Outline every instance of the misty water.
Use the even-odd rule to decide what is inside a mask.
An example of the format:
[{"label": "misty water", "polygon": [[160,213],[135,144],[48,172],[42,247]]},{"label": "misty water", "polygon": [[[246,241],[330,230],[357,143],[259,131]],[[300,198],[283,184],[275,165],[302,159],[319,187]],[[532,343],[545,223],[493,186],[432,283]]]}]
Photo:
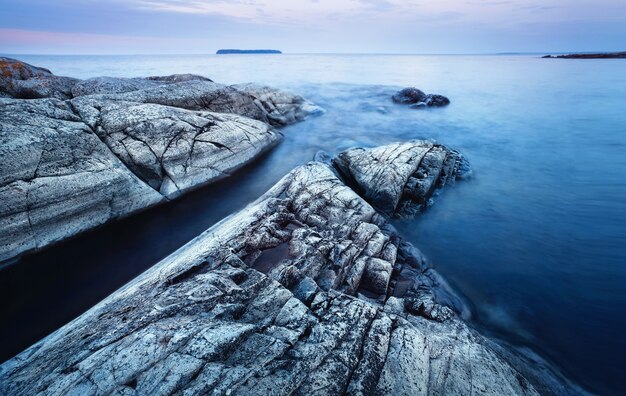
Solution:
[{"label": "misty water", "polygon": [[[215,55],[207,56],[18,56],[24,61],[51,69],[56,74],[85,78],[102,75],[125,77],[195,72],[224,83],[256,81],[295,91],[327,109],[324,115],[284,129],[285,140],[270,153],[223,182],[196,191],[179,200],[85,234],[2,269],[0,276],[3,358],[10,357],[73,318],[225,216],[253,201],[293,167],[311,160],[320,149],[332,154],[353,146],[371,146],[416,138],[434,139],[464,153],[473,167],[473,177],[446,190],[425,213],[415,220],[393,221],[402,235],[420,248],[457,291],[466,297],[473,307],[472,325],[519,348],[530,348],[562,369],[567,376],[591,391],[607,394],[626,393],[623,375],[626,370],[626,155],[626,60],[555,60],[529,56],[289,55]],[[427,92],[444,94],[453,101],[444,109],[416,110],[392,104],[390,94],[405,86],[415,86]]]}]

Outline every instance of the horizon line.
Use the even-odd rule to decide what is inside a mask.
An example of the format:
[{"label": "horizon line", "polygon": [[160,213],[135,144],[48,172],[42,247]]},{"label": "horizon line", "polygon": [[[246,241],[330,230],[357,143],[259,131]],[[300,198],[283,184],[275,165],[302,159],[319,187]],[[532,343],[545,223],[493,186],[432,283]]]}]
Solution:
[{"label": "horizon line", "polygon": [[[254,56],[265,55],[269,56],[292,55],[402,55],[425,56],[458,56],[501,55],[530,55],[553,54],[584,54],[624,52],[619,50],[614,51],[516,51],[484,52],[451,52],[447,53],[393,52],[283,52],[280,54],[249,54]],[[218,56],[239,56],[248,54],[216,54],[215,52],[173,53],[166,52],[162,53],[36,53],[4,52],[0,51],[0,56],[9,56],[13,55],[20,56]]]}]

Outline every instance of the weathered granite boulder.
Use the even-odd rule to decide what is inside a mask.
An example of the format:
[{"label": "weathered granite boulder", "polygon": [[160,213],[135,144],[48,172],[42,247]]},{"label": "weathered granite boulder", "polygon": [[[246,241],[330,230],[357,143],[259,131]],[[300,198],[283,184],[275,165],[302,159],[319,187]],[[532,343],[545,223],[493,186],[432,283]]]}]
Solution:
[{"label": "weathered granite boulder", "polygon": [[173,83],[192,81],[205,81],[212,82],[209,78],[191,74],[178,74],[167,76],[156,76],[144,78],[99,77],[90,78],[79,82],[74,85],[71,92],[73,97],[97,94],[110,94],[130,92],[148,88],[152,88]]},{"label": "weathered granite boulder", "polygon": [[72,97],[72,87],[81,80],[68,77],[55,76],[47,69],[33,66],[24,62],[10,58],[0,57],[0,91],[1,97],[10,97],[27,99],[52,97],[62,99],[67,99]]},{"label": "weathered granite boulder", "polygon": [[0,222],[0,261],[10,258],[22,252],[39,248],[132,212],[163,201],[163,197],[134,175],[89,128],[73,111],[69,103],[55,99],[22,100],[10,99],[0,99]]},{"label": "weathered granite boulder", "polygon": [[392,100],[396,103],[403,104],[409,104],[412,108],[433,107],[441,107],[446,106],[451,102],[448,98],[444,96],[436,94],[427,94],[416,88],[406,88],[399,91],[392,96]]},{"label": "weathered granite boulder", "polygon": [[337,178],[329,165],[313,162],[294,170],[257,201],[231,217],[225,219],[72,322],[0,366],[0,394],[23,395],[173,394],[258,395],[404,395],[439,394],[535,395],[542,382],[522,373],[508,363],[505,355],[455,315],[457,300],[416,249],[401,240],[392,227],[366,202]]},{"label": "weathered granite boulder", "polygon": [[430,141],[417,140],[366,149],[362,148],[350,149],[339,154],[333,159],[333,163],[347,182],[353,186],[355,190],[377,208],[387,215],[402,217],[411,216],[431,203],[432,196],[439,189],[466,175],[469,171],[469,165],[462,155],[456,151]]}]

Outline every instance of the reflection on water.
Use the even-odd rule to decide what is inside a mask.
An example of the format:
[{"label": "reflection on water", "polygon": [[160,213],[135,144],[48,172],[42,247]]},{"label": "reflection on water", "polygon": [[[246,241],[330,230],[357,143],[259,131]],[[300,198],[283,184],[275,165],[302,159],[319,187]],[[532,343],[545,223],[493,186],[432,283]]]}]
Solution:
[{"label": "reflection on water", "polygon": [[[173,203],[89,233],[29,258],[0,272],[2,325],[3,357],[8,357],[60,326],[228,214],[258,197],[290,169],[311,159],[319,149],[332,153],[357,145],[371,146],[414,138],[433,138],[464,153],[474,168],[474,177],[444,192],[433,207],[416,220],[394,222],[401,233],[423,251],[450,283],[474,304],[474,322],[488,332],[520,345],[530,346],[565,369],[573,379],[601,393],[623,394],[626,316],[626,199],[624,148],[626,144],[624,101],[626,96],[626,61],[554,61],[521,56],[390,56],[288,55],[284,56],[96,57],[22,57],[29,62],[48,67],[56,73],[84,77],[96,75],[141,75],[195,72],[228,83],[255,80],[297,90],[327,109],[326,115],[285,129],[285,141],[266,156],[228,180],[193,193]],[[393,105],[388,98],[396,88],[411,85],[450,97],[453,103],[446,109],[413,110]]]}]

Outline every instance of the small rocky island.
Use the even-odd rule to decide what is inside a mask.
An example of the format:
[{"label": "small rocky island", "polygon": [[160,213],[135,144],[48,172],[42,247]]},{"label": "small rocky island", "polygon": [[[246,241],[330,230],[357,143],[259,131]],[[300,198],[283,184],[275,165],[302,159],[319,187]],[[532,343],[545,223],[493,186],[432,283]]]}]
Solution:
[{"label": "small rocky island", "polygon": [[548,59],[626,59],[626,52],[614,52],[612,53],[581,53],[575,54],[553,55],[546,55],[541,58]]},{"label": "small rocky island", "polygon": [[[461,153],[433,141],[411,140],[377,147],[349,149],[331,156],[320,152],[315,160],[295,168],[255,201],[209,229],[74,320],[0,366],[0,395],[149,395],[158,394],[191,395],[500,395],[577,394],[578,390],[537,357],[529,357],[484,336],[466,323],[469,308],[415,246],[402,239],[388,218],[415,216],[444,188],[467,176],[470,166]],[[48,244],[169,199],[226,176],[281,141],[280,128],[321,110],[296,94],[253,84],[226,86],[192,74],[129,79],[105,77],[83,80],[54,76],[50,71],[3,57],[0,84],[0,200],[1,260]],[[396,97],[402,104],[428,101],[426,94],[411,90]]]},{"label": "small rocky island", "polygon": [[221,54],[282,54],[282,51],[269,49],[254,49],[250,50],[234,49],[221,49],[216,52],[216,54],[220,55]]}]

